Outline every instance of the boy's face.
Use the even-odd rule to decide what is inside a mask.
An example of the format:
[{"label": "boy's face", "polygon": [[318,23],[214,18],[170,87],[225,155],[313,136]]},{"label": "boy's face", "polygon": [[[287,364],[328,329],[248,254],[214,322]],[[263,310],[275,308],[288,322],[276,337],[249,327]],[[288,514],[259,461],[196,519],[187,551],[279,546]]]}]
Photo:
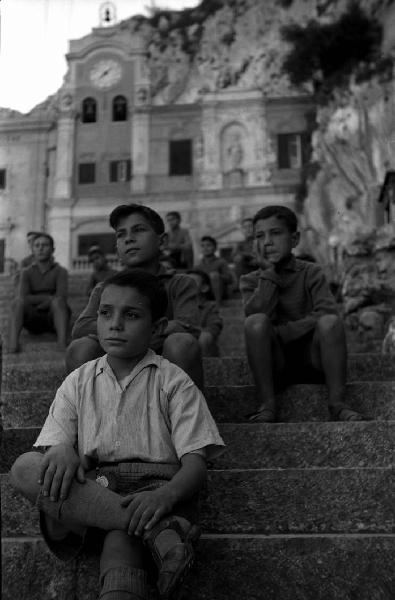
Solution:
[{"label": "boy's face", "polygon": [[208,240],[203,240],[201,243],[201,247],[203,256],[208,257],[214,255],[216,250],[215,246]]},{"label": "boy's face", "polygon": [[136,288],[124,287],[110,284],[103,291],[98,312],[97,327],[98,335],[101,346],[110,357],[126,359],[132,359],[144,354],[148,349],[153,329],[153,325],[149,299],[141,294]]},{"label": "boy's face", "polygon": [[117,226],[116,231],[116,242],[118,255],[123,265],[128,268],[154,266],[157,264],[162,242],[162,235],[156,233],[149,222],[140,213],[133,213],[120,221]]},{"label": "boy's face", "polygon": [[94,269],[97,270],[104,268],[106,261],[105,257],[100,253],[97,252],[92,254],[91,253],[90,260]]},{"label": "boy's face", "polygon": [[260,220],[255,223],[254,234],[256,242],[256,249],[259,259],[267,261],[275,265],[291,254],[293,248],[295,248],[299,241],[299,232],[291,233],[283,220],[273,216],[266,219]]},{"label": "boy's face", "polygon": [[173,230],[177,228],[180,224],[180,220],[177,216],[173,215],[167,215],[166,218],[167,223],[170,229]]},{"label": "boy's face", "polygon": [[50,259],[53,253],[53,249],[50,240],[45,237],[36,237],[33,244],[32,249],[33,255],[35,260],[39,262],[44,262]]}]

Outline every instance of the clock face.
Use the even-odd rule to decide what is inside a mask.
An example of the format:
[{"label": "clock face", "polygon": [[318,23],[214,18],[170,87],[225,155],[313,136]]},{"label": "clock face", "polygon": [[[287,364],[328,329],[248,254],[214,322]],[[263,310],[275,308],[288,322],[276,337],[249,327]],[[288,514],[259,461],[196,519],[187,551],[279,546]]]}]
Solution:
[{"label": "clock face", "polygon": [[90,81],[95,87],[103,89],[109,88],[118,83],[122,76],[122,68],[120,63],[112,59],[103,59],[94,64],[90,71]]}]

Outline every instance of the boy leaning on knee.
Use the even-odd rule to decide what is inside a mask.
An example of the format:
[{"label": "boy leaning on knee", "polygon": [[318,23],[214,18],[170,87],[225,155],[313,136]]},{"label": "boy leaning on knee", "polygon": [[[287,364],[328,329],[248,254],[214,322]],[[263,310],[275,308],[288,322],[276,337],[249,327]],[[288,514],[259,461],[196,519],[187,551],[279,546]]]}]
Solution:
[{"label": "boy leaning on knee", "polygon": [[299,235],[296,215],[288,208],[281,206],[267,206],[258,211],[253,220],[256,253],[260,269],[241,277],[240,286],[246,318],[245,323],[245,336],[248,360],[255,381],[259,404],[257,412],[247,416],[253,422],[275,422],[277,414],[277,407],[275,393],[276,388],[295,382],[317,382],[324,380],[327,386],[329,409],[333,419],[344,421],[359,421],[368,418],[345,405],[347,352],[343,323],[337,313],[337,308],[321,268],[316,264],[296,259],[292,252],[299,242]]},{"label": "boy leaning on knee", "polygon": [[[149,347],[186,371],[198,386],[203,390],[203,370],[198,338],[200,330],[197,288],[195,282],[187,275],[168,272],[160,263],[161,253],[165,231],[164,224],[159,214],[147,206],[135,204],[117,206],[109,216],[110,225],[115,231],[118,256],[124,268],[141,268],[147,272],[158,276],[163,283],[167,292],[168,304],[166,315],[168,323],[164,330],[153,334]],[[104,283],[99,283],[92,292],[88,304],[77,320],[72,331],[73,340],[66,352],[66,364],[68,372],[91,360],[105,354],[97,339],[96,324],[97,312]]]},{"label": "boy leaning on knee", "polygon": [[107,354],[85,364],[71,373],[58,390],[35,446],[46,453],[30,452],[19,457],[11,469],[11,480],[16,489],[39,507],[42,532],[51,550],[61,559],[75,557],[82,549],[89,550],[91,543],[102,544],[100,566],[101,598],[110,600],[121,597],[143,600],[147,598],[147,569],[152,557],[157,568],[157,585],[161,598],[169,598],[179,587],[193,560],[192,542],[198,537],[196,497],[206,479],[206,459],[221,453],[224,445],[201,392],[181,369],[148,349],[152,334],[166,327],[166,293],[156,276],[137,270],[120,272],[104,283],[100,301],[97,328],[99,341]]}]

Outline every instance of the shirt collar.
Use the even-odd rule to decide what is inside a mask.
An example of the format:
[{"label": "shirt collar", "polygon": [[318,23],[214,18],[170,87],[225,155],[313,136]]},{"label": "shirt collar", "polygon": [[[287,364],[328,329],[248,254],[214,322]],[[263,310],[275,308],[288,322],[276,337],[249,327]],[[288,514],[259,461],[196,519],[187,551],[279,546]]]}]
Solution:
[{"label": "shirt collar", "polygon": [[33,262],[32,265],[36,266],[38,270],[39,270],[41,274],[44,274],[48,272],[56,266],[57,266],[57,264],[53,259],[52,261],[44,271],[42,271],[38,265],[38,262],[36,261]]},{"label": "shirt collar", "polygon": [[[138,373],[146,367],[152,365],[159,367],[160,365],[160,356],[156,354],[152,349],[148,349],[146,354],[140,361],[132,370],[130,373],[130,380],[135,377]],[[107,354],[106,354],[97,360],[95,372],[95,376],[100,375],[105,372],[113,376],[113,372],[107,360]]]}]

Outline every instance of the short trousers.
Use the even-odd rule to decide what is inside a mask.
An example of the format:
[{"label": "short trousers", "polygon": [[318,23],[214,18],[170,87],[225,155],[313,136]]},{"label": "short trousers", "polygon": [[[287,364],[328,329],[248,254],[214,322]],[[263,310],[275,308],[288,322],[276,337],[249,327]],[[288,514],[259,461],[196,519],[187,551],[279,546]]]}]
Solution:
[{"label": "short trousers", "polygon": [[302,383],[325,383],[324,373],[313,366],[311,356],[311,350],[314,334],[314,329],[303,336],[294,341],[284,344],[280,342],[283,351],[285,363],[284,370],[278,376],[282,383],[277,386],[280,388],[291,384]]},{"label": "short trousers", "polygon": [[[50,308],[46,309],[39,309],[34,305],[26,305],[24,308],[24,312],[23,325],[30,333],[37,334],[48,332],[55,332],[52,310]],[[71,309],[67,306],[69,317],[71,316]]]},{"label": "short trousers", "polygon": [[[97,483],[123,496],[132,493],[156,489],[170,481],[179,469],[179,465],[151,463],[136,461],[135,462],[105,463],[86,473],[86,477],[97,481]],[[75,558],[82,552],[92,555],[100,553],[104,538],[107,532],[96,528],[88,528],[85,536],[81,537],[73,533],[69,534],[65,540],[52,540],[49,536],[46,528],[44,515],[40,511],[40,528],[43,536],[49,548],[60,560],[67,561]],[[199,518],[199,495],[194,495],[189,501],[178,503],[170,514],[183,517],[193,524],[197,523]]]}]

